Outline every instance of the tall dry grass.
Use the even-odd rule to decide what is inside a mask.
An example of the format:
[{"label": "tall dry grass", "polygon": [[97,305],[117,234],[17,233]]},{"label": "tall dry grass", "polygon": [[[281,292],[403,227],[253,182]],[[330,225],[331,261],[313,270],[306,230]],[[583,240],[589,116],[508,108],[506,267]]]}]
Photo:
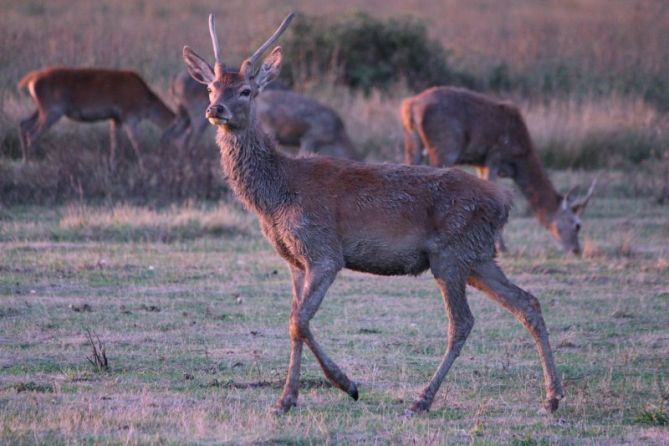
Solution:
[{"label": "tall dry grass", "polygon": [[[3,0],[0,22],[0,60],[5,61],[0,68],[0,89],[11,91],[23,72],[45,65],[88,65],[135,68],[160,88],[164,86],[175,70],[182,69],[180,50],[185,43],[203,51],[210,49],[204,18],[209,11],[216,12],[228,60],[238,62],[289,9],[314,15],[339,15],[359,10],[381,17],[412,15],[424,21],[431,35],[451,51],[456,62],[480,78],[494,72],[494,68],[503,65],[510,75],[525,79],[530,88],[533,84],[571,82],[576,87],[598,90],[614,90],[624,84],[634,87],[635,83],[653,80],[663,81],[669,69],[666,53],[666,34],[669,27],[669,5],[662,0],[573,0],[560,2],[447,0],[440,2],[424,0],[389,0],[322,2],[257,0],[253,2],[198,0],[188,2],[133,0],[90,2],[79,0]],[[646,85],[645,90],[660,86]]]},{"label": "tall dry grass", "polygon": [[[117,175],[110,175],[103,167],[108,141],[105,127],[58,123],[41,141],[43,160],[27,168],[10,161],[20,156],[16,124],[33,109],[29,97],[16,91],[16,83],[27,71],[48,65],[93,66],[136,69],[168,104],[174,105],[168,93],[169,80],[183,68],[180,52],[186,42],[204,55],[211,52],[205,17],[210,10],[216,14],[228,62],[237,64],[290,9],[313,15],[343,15],[358,9],[380,18],[410,15],[424,21],[431,37],[440,41],[451,53],[451,62],[480,81],[480,85],[503,90],[520,104],[544,159],[553,167],[623,166],[667,151],[667,123],[663,111],[669,103],[669,60],[665,56],[669,6],[662,0],[573,0],[562,2],[444,0],[440,2],[413,0],[315,2],[258,0],[253,2],[201,0],[185,2],[174,0],[132,0],[93,2],[78,0],[0,0],[0,198],[6,202],[40,201],[47,202],[84,197],[145,200],[199,197],[220,198],[223,188],[213,144],[203,142],[194,164],[181,162],[167,149],[159,146],[151,129],[144,129],[144,145],[153,172],[147,179],[134,169],[132,155],[127,156],[127,168]],[[396,109],[402,97],[412,93],[401,85],[388,93],[363,96],[327,84],[327,79],[294,86],[339,110],[357,147],[372,161],[401,161],[402,139]],[[206,183],[194,188],[192,181]],[[190,166],[185,174],[179,167]]]},{"label": "tall dry grass", "polygon": [[[492,95],[501,100],[512,101],[521,109],[536,147],[545,163],[551,168],[625,168],[649,158],[658,160],[669,151],[669,117],[641,98],[614,94],[602,97],[594,95],[583,97],[577,95],[548,97],[541,100],[523,98],[518,96]],[[374,91],[369,97],[340,87],[311,85],[306,88],[307,93],[332,106],[340,113],[354,142],[370,160],[381,161],[402,162],[403,140],[399,109],[402,98],[413,94],[401,85],[390,96]]]}]

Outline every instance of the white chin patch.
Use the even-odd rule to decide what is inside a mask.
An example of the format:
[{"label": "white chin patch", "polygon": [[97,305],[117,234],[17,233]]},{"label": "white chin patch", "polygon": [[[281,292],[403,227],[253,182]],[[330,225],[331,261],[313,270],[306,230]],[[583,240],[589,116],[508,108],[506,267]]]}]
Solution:
[{"label": "white chin patch", "polygon": [[225,120],[222,120],[217,118],[211,117],[209,117],[208,120],[212,125],[219,126],[224,126],[229,121]]}]

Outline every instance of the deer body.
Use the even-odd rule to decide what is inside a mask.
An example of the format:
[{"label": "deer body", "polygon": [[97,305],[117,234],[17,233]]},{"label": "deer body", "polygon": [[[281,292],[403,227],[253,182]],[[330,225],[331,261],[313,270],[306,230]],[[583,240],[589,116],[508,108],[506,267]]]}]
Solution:
[{"label": "deer body", "polygon": [[281,60],[280,48],[276,48],[257,69],[256,61],[285,29],[292,17],[288,17],[274,35],[236,72],[228,72],[220,61],[213,19],[210,15],[210,28],[216,59],[214,69],[188,47],[184,48],[184,59],[193,78],[208,86],[210,102],[206,112],[207,120],[216,126],[224,173],[237,197],[258,216],[264,235],[287,263],[292,276],[292,304],[289,322],[291,351],[289,367],[283,393],[275,407],[280,412],[289,410],[297,401],[302,348],[305,343],[317,359],[327,378],[354,399],[358,399],[358,388],[325,352],[311,332],[310,322],[340,270],[344,268],[381,275],[419,274],[430,268],[442,293],[448,317],[448,350],[431,380],[409,408],[408,413],[428,410],[441,383],[460,351],[473,325],[473,319],[465,295],[466,283],[476,287],[514,314],[530,331],[539,352],[544,372],[548,410],[556,410],[562,393],[538,300],[509,282],[494,261],[494,240],[507,219],[510,206],[509,196],[495,184],[483,181],[458,170],[408,166],[367,164],[324,157],[294,158],[286,156],[276,150],[270,137],[263,133],[255,115],[255,97],[279,72]]},{"label": "deer body", "polygon": [[[281,145],[299,147],[301,154],[317,153],[339,158],[356,160],[360,158],[347,135],[343,122],[334,110],[306,96],[287,90],[280,82],[275,80],[258,96],[256,103],[256,112],[262,128]],[[170,139],[184,139],[183,146],[192,147],[201,137],[208,125],[204,112],[210,101],[205,87],[192,79],[187,72],[177,75],[172,84],[172,93],[178,104],[178,117],[166,133]]]},{"label": "deer body", "polygon": [[456,87],[434,87],[403,101],[400,112],[405,136],[405,164],[420,164],[425,148],[431,165],[440,167],[467,164],[476,166],[480,177],[494,182],[498,176],[512,178],[529,203],[538,220],[560,244],[564,250],[579,254],[580,248],[578,233],[581,227],[580,217],[593,193],[594,181],[586,197],[576,199],[573,188],[566,196],[560,195],[553,186],[534,148],[527,128],[519,110],[512,104],[496,101],[483,95]]},{"label": "deer body", "polygon": [[47,68],[42,70],[30,72],[19,83],[19,88],[28,90],[36,105],[37,109],[31,116],[20,123],[20,134],[24,160],[29,160],[35,141],[63,116],[82,122],[92,122],[107,120],[111,121],[110,160],[114,158],[120,128],[124,129],[141,164],[141,158],[135,130],[140,121],[148,119],[163,130],[174,120],[174,114],[147,85],[137,73],[128,71],[88,68]]}]

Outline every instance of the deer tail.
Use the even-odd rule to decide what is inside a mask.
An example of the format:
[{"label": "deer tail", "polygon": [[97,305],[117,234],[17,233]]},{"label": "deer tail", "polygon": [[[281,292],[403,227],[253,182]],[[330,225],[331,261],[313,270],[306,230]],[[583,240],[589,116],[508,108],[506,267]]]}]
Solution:
[{"label": "deer tail", "polygon": [[32,71],[27,74],[18,82],[17,86],[19,90],[25,90],[29,89],[30,84],[34,81],[39,73],[38,71]]}]

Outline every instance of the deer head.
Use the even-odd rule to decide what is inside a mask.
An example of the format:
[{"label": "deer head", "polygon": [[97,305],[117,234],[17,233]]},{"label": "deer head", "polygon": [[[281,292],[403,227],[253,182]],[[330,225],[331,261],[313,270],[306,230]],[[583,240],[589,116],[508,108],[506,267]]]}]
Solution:
[{"label": "deer head", "polygon": [[280,71],[282,56],[281,48],[277,47],[267,56],[259,67],[257,63],[260,58],[267,50],[284,32],[292,20],[295,14],[291,13],[284,20],[275,33],[248,58],[243,63],[238,71],[227,71],[225,66],[221,60],[220,46],[216,32],[213,14],[209,14],[209,26],[215,58],[215,63],[213,68],[202,58],[186,45],[183,49],[183,57],[188,70],[193,79],[207,86],[210,103],[204,114],[211,124],[224,128],[229,131],[238,131],[248,128],[252,117],[251,109],[254,98],[273,80],[277,77]]},{"label": "deer head", "polygon": [[560,243],[564,250],[580,255],[581,251],[578,235],[581,228],[581,216],[593,194],[597,179],[595,178],[592,182],[586,195],[578,197],[578,186],[573,187],[564,197],[550,225],[549,229],[554,238]]}]

